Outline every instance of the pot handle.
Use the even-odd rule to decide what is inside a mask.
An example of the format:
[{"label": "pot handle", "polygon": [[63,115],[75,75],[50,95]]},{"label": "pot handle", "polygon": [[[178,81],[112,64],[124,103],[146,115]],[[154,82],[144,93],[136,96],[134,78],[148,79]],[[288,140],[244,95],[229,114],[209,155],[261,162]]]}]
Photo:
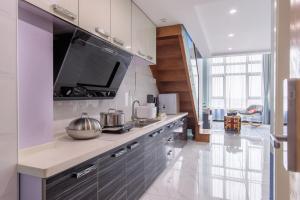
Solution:
[{"label": "pot handle", "polygon": [[85,112],[81,114],[81,118],[88,118],[88,113]]}]

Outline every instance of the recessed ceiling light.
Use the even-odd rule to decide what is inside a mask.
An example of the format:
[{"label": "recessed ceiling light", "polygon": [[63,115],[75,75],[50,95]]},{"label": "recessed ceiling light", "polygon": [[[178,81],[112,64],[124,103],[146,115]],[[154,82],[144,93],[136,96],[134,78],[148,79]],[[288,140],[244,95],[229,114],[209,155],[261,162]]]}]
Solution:
[{"label": "recessed ceiling light", "polygon": [[233,49],[230,47],[227,49],[230,51]]},{"label": "recessed ceiling light", "polygon": [[236,35],[234,33],[230,33],[229,32],[228,37],[234,37]]},{"label": "recessed ceiling light", "polygon": [[167,22],[168,19],[166,18],[161,18],[160,21],[164,23]]},{"label": "recessed ceiling light", "polygon": [[237,10],[235,9],[230,9],[229,12],[229,14],[233,15],[236,14]]}]

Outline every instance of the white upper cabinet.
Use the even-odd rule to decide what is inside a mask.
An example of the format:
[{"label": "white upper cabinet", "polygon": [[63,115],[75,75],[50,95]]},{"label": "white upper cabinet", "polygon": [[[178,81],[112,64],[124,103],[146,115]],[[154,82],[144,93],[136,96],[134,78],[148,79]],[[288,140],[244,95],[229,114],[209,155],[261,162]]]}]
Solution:
[{"label": "white upper cabinet", "polygon": [[134,4],[132,4],[132,49],[133,53],[141,57],[146,59],[147,54],[146,49],[145,41],[147,37],[146,35],[147,33],[147,26],[145,22],[146,22],[146,15]]},{"label": "white upper cabinet", "polygon": [[148,17],[146,22],[147,26],[147,41],[146,39],[147,45],[146,43],[147,60],[148,60],[154,64],[156,64],[156,27]]},{"label": "white upper cabinet", "polygon": [[134,4],[132,6],[132,43],[133,53],[155,64],[156,62],[156,28],[155,26],[143,12],[143,11]]},{"label": "white upper cabinet", "polygon": [[156,27],[143,11],[130,0],[24,0],[42,9],[59,17],[80,27],[85,30],[111,42],[116,45],[145,59],[155,64],[156,62]]},{"label": "white upper cabinet", "polygon": [[131,4],[132,6],[131,0],[111,0],[111,40],[114,44],[127,50],[131,52],[132,47],[131,40],[132,35],[131,34],[132,29],[131,26]]},{"label": "white upper cabinet", "polygon": [[25,0],[28,2],[42,9],[59,17],[67,21],[76,25],[78,25],[78,0]]},{"label": "white upper cabinet", "polygon": [[111,0],[79,0],[79,27],[80,27],[86,30],[107,40],[110,40],[111,29],[110,14],[111,8],[110,4]]}]

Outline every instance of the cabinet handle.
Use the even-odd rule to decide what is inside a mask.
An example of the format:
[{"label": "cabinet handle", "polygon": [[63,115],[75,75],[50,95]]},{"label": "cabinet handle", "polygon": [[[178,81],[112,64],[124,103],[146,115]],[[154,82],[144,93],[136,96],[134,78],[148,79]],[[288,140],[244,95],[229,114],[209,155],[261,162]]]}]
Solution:
[{"label": "cabinet handle", "polygon": [[173,151],[171,149],[167,154],[169,157],[171,155]]},{"label": "cabinet handle", "polygon": [[160,134],[164,132],[164,129],[161,129],[157,132]]},{"label": "cabinet handle", "polygon": [[145,57],[145,53],[144,55],[140,50],[136,53],[139,53],[137,54],[143,57]]},{"label": "cabinet handle", "polygon": [[171,124],[167,125],[168,128],[172,128],[174,125],[175,124]]},{"label": "cabinet handle", "polygon": [[156,132],[150,135],[149,136],[153,138],[157,136],[159,134]]},{"label": "cabinet handle", "polygon": [[112,155],[112,157],[113,157],[117,158],[122,156],[123,155],[127,152],[127,150],[123,148],[123,149],[120,150]]},{"label": "cabinet handle", "polygon": [[93,165],[79,172],[74,172],[73,175],[76,179],[78,179],[89,174],[90,173],[96,170],[97,168],[97,166],[95,165]]},{"label": "cabinet handle", "polygon": [[66,9],[57,4],[53,4],[52,7],[55,13],[56,12],[58,14],[59,14],[71,20],[75,20],[77,17],[77,15]]},{"label": "cabinet handle", "polygon": [[139,142],[134,142],[134,143],[128,146],[128,149],[132,150],[138,147],[140,144]]},{"label": "cabinet handle", "polygon": [[124,46],[124,42],[121,40],[115,37],[114,36],[113,41],[114,43],[120,46]]},{"label": "cabinet handle", "polygon": [[148,55],[147,58],[147,59],[152,60],[153,60],[153,57]]},{"label": "cabinet handle", "polygon": [[102,37],[106,37],[104,38],[108,39],[110,35],[104,31],[105,30],[98,28],[100,27],[96,27],[95,30],[95,32],[102,36]]}]

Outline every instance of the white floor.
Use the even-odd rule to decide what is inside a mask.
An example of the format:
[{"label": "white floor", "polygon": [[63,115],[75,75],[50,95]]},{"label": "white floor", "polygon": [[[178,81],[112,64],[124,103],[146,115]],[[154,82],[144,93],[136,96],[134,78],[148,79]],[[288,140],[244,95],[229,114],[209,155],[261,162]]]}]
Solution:
[{"label": "white floor", "polygon": [[222,123],[215,123],[213,127],[213,131],[210,144],[197,143],[192,141],[188,142],[179,156],[157,179],[144,195],[141,199],[144,200],[219,200],[223,199],[230,200],[269,200],[269,128],[265,126],[257,128],[249,126],[243,126],[240,135],[236,135],[224,133]]}]

